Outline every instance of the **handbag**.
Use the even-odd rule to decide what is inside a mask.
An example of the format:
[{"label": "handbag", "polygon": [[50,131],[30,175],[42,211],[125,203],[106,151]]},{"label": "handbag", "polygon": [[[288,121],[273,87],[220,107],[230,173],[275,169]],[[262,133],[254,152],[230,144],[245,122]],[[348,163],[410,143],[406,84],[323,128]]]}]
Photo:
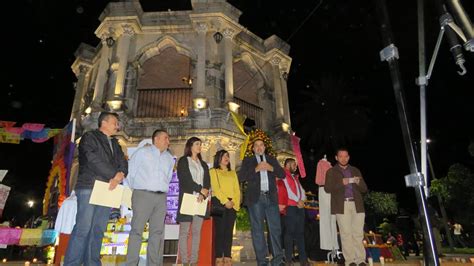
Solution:
[{"label": "handbag", "polygon": [[[226,208],[220,201],[216,196],[212,196],[211,199],[211,206],[210,215],[214,217],[222,217],[224,213]],[[220,188],[220,184],[218,174],[216,169],[215,171],[217,178],[217,179],[219,186],[219,190]]]}]

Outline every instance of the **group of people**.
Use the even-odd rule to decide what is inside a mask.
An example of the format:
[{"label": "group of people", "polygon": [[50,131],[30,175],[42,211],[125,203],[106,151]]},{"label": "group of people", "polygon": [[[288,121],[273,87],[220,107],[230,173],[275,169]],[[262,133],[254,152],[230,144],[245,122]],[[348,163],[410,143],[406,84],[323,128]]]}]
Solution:
[{"label": "group of people", "polygon": [[[102,240],[110,216],[110,208],[88,203],[96,180],[109,183],[109,189],[113,190],[126,179],[129,186],[133,189],[132,200],[133,217],[129,237],[126,265],[138,265],[143,232],[147,221],[149,233],[147,252],[147,265],[163,265],[164,223],[166,212],[166,198],[175,165],[179,181],[179,201],[181,205],[184,193],[195,194],[197,202],[201,202],[212,196],[225,207],[224,214],[214,217],[216,265],[232,265],[231,253],[233,230],[237,212],[241,206],[240,182],[247,182],[247,193],[243,203],[248,207],[252,231],[253,244],[259,265],[266,265],[268,252],[264,236],[264,225],[267,221],[271,241],[269,245],[273,255],[272,264],[279,265],[283,263],[280,220],[276,179],[284,180],[288,201],[286,211],[288,224],[285,245],[287,261],[291,259],[294,239],[297,243],[301,258],[306,261],[302,231],[304,219],[303,203],[305,193],[295,174],[296,164],[293,159],[287,160],[283,169],[275,158],[265,153],[265,145],[263,140],[256,140],[252,143],[255,156],[244,159],[239,174],[231,168],[229,153],[222,149],[214,155],[214,163],[210,169],[201,156],[201,140],[195,136],[186,141],[183,156],[176,162],[169,150],[170,141],[168,133],[164,130],[155,130],[152,135],[152,145],[146,145],[136,150],[128,161],[114,136],[120,127],[118,117],[116,113],[102,112],[98,119],[98,129],[87,132],[81,137],[79,145],[79,172],[75,190],[77,198],[77,209],[76,222],[72,231],[63,265],[101,265],[100,256]],[[209,216],[209,212],[203,216],[178,213],[177,218],[179,225],[179,257],[183,264],[197,264],[203,220]],[[188,247],[188,239],[191,243],[190,251]]]}]

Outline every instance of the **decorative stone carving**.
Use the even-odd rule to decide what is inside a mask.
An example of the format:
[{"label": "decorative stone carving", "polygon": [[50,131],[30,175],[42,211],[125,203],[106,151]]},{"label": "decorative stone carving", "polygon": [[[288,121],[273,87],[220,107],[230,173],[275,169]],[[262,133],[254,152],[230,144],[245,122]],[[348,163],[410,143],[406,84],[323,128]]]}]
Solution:
[{"label": "decorative stone carving", "polygon": [[222,33],[225,38],[232,39],[235,35],[235,31],[233,29],[227,28],[223,30]]},{"label": "decorative stone carving", "polygon": [[276,57],[273,57],[270,61],[270,63],[274,66],[279,66],[280,62],[282,61],[280,57],[274,56]]},{"label": "decorative stone carving", "polygon": [[135,31],[132,25],[128,24],[123,24],[122,27],[123,33],[124,35],[133,36],[135,33]]},{"label": "decorative stone carving", "polygon": [[111,37],[114,38],[115,36],[115,29],[113,27],[109,27],[108,31],[104,32],[99,36],[103,45],[105,46],[107,41],[107,38]]},{"label": "decorative stone carving", "polygon": [[195,28],[198,33],[206,33],[208,29],[208,27],[206,23],[196,23]]},{"label": "decorative stone carving", "polygon": [[82,64],[79,66],[79,73],[81,74],[85,74],[90,70],[90,66]]}]

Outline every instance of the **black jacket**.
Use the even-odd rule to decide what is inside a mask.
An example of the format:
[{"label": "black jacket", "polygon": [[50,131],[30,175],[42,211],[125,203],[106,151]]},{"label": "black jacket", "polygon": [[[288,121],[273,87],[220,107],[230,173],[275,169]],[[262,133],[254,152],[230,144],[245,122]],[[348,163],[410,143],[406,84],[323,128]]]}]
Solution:
[{"label": "black jacket", "polygon": [[[178,160],[177,169],[177,174],[179,181],[179,206],[181,206],[182,199],[185,192],[191,194],[194,192],[200,192],[202,188],[209,189],[210,187],[210,178],[208,165],[204,161],[200,161],[204,171],[203,182],[202,186],[198,184],[193,180],[189,167],[187,156],[183,156]],[[192,216],[181,214],[178,210],[177,222],[192,222]],[[209,215],[209,209],[207,212],[206,219]]]},{"label": "black jacket", "polygon": [[[250,206],[254,204],[259,200],[260,194],[260,172],[255,172],[255,169],[258,163],[256,156],[252,156],[244,159],[241,166],[238,176],[240,182],[248,182],[246,190],[244,196],[244,200],[243,205]],[[265,155],[267,163],[273,166],[273,172],[268,171],[269,187],[270,198],[272,202],[278,204],[278,198],[276,182],[276,178],[285,178],[285,173],[283,169],[275,158],[267,154]]]},{"label": "black jacket", "polygon": [[114,152],[113,155],[106,135],[99,130],[93,130],[85,133],[82,137],[79,144],[79,173],[75,189],[92,189],[95,181],[96,180],[107,182],[115,176],[117,172],[122,172],[127,176],[128,170],[128,163],[120,146],[116,138],[112,138],[111,141]]}]

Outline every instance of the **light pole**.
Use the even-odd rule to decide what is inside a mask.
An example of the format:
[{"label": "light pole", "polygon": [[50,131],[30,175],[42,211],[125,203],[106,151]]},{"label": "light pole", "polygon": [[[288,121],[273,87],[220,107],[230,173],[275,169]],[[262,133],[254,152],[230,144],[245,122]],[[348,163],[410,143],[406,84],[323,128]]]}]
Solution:
[{"label": "light pole", "polygon": [[32,216],[31,217],[31,222],[29,226],[31,228],[33,228],[34,222],[34,215],[33,208],[35,204],[35,201],[34,201],[30,199],[30,200],[27,201],[26,204],[28,207]]}]

